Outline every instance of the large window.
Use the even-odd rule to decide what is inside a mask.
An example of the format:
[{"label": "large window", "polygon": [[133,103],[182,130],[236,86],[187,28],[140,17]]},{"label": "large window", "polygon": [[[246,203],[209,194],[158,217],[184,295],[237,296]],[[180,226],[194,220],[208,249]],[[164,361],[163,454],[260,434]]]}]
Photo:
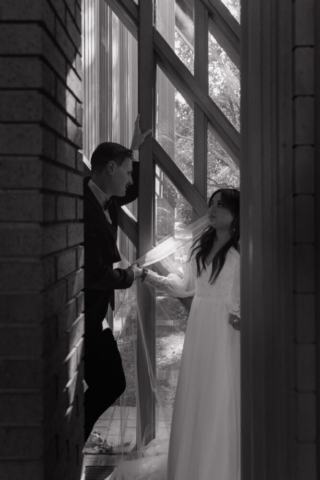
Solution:
[{"label": "large window", "polygon": [[[92,152],[99,142],[109,140],[129,146],[134,122],[138,109],[149,123],[146,128],[153,128],[153,139],[147,150],[154,163],[153,176],[143,180],[153,187],[140,192],[142,200],[123,212],[119,234],[119,248],[130,263],[143,252],[141,245],[155,245],[169,235],[188,225],[205,213],[208,196],[220,185],[239,186],[240,104],[240,37],[239,30],[240,5],[238,0],[209,1],[189,0],[156,0],[153,11],[149,16],[150,5],[144,2],[140,11],[138,2],[110,0],[84,0],[84,81],[85,85],[84,138],[84,152],[88,163]],[[151,363],[159,385],[164,405],[171,409],[186,324],[186,313],[179,300],[172,300],[159,290],[154,315],[141,309],[142,323],[153,323],[154,328],[149,328],[145,336],[153,358]],[[145,424],[151,425],[150,436],[155,435],[155,402],[140,402],[141,415],[146,419]],[[148,386],[149,378],[147,365],[141,361],[139,373],[143,389],[141,398],[149,398],[152,393]],[[141,161],[141,170],[148,160],[143,150]],[[116,307],[120,308],[122,299],[118,296]],[[149,45],[153,41],[152,50],[142,48]],[[137,357],[142,356],[138,343]]]},{"label": "large window", "polygon": [[[90,157],[97,145],[104,141],[116,142],[129,147],[133,132],[134,121],[138,112],[138,94],[137,90],[138,74],[138,62],[137,41],[109,6],[102,0],[84,0],[83,68],[84,72],[84,116],[83,149],[85,162],[90,168]],[[118,244],[126,263],[132,263],[136,258],[136,249],[123,230],[119,229]],[[137,214],[137,200],[127,207],[127,213],[136,220]],[[118,292],[116,292],[116,312],[121,304],[121,300]],[[125,266],[123,261],[121,266]]]}]

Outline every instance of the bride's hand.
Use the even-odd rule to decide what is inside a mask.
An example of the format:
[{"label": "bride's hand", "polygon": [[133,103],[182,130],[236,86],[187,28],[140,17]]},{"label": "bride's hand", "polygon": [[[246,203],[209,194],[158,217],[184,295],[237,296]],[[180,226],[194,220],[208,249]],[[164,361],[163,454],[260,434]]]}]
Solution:
[{"label": "bride's hand", "polygon": [[239,319],[239,317],[235,315],[230,313],[229,316],[229,324],[236,330],[240,331],[241,327],[240,317]]},{"label": "bride's hand", "polygon": [[146,278],[148,274],[149,270],[145,268],[142,268],[142,272],[143,272],[141,276],[141,282],[143,282]]},{"label": "bride's hand", "polygon": [[141,279],[143,275],[143,269],[138,266],[137,264],[134,264],[130,266],[134,273],[134,280]]},{"label": "bride's hand", "polygon": [[150,286],[154,287],[158,287],[162,288],[165,287],[168,282],[167,278],[157,274],[157,273],[152,270],[147,269],[143,267],[143,273],[141,277],[142,281],[143,281]]}]

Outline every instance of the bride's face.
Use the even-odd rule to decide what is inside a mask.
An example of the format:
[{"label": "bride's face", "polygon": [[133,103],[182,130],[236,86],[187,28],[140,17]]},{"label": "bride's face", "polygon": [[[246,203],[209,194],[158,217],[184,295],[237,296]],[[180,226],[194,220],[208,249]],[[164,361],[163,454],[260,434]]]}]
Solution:
[{"label": "bride's face", "polygon": [[229,209],[226,208],[221,199],[221,191],[212,198],[208,208],[209,224],[217,230],[221,230],[228,231],[231,225],[234,218]]}]

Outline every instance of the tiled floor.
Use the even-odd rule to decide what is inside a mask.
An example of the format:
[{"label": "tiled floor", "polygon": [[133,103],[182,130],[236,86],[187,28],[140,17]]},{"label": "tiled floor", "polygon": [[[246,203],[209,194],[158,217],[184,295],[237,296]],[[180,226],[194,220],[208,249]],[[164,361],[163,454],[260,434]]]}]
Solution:
[{"label": "tiled floor", "polygon": [[[95,424],[93,431],[99,432],[101,439],[107,441],[107,443],[113,445],[113,451],[109,453],[99,453],[98,448],[95,449],[87,444],[84,449],[83,464],[83,471],[82,480],[104,480],[111,472],[113,467],[117,465],[121,459],[123,455],[128,453],[136,446],[136,407],[127,407],[122,409],[118,406],[113,406],[104,413]],[[169,407],[164,409],[156,408],[156,434],[157,438],[166,438],[168,435],[168,427],[170,427],[172,411]]]}]

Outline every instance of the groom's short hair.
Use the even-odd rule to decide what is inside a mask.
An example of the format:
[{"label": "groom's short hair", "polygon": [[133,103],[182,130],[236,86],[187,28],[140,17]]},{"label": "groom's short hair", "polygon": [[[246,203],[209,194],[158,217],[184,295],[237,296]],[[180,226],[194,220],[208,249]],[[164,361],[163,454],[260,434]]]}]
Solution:
[{"label": "groom's short hair", "polygon": [[115,162],[120,165],[127,159],[133,159],[133,151],[117,143],[111,142],[103,142],[97,146],[93,153],[91,157],[91,164],[92,170],[96,169],[99,166],[103,167],[107,165],[111,160]]}]

